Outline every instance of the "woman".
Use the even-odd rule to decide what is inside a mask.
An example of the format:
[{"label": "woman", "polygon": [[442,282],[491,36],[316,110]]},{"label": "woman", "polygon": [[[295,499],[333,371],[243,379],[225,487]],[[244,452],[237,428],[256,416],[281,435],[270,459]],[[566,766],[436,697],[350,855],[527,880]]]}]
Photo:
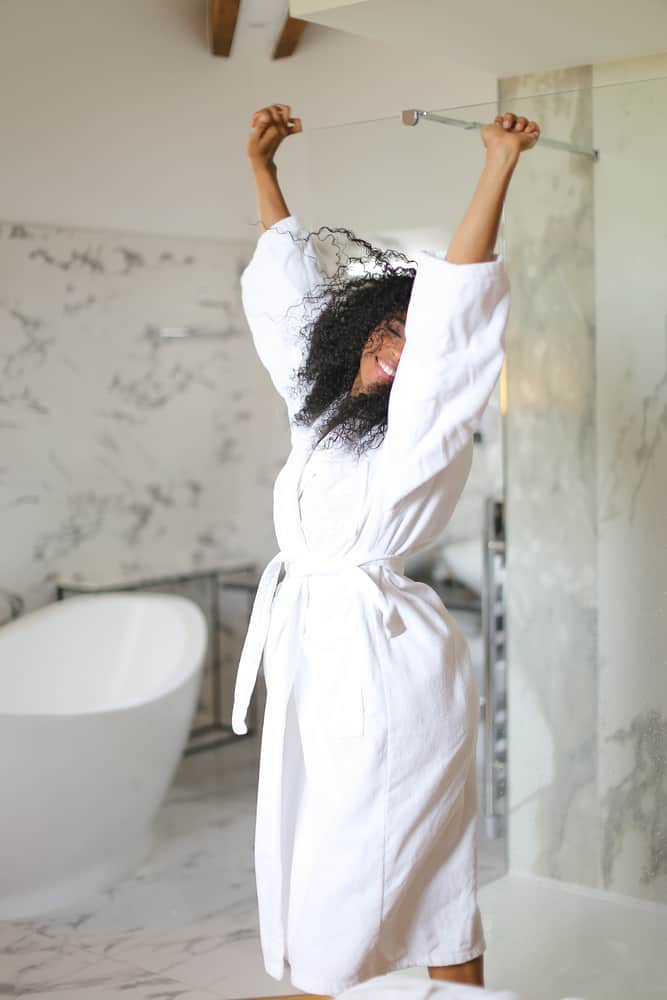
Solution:
[{"label": "woman", "polygon": [[303,129],[286,104],[276,104],[254,113],[247,149],[256,180],[259,217],[265,230],[241,279],[243,304],[257,352],[288,409],[292,449],[274,487],[274,522],[280,550],[262,574],[236,681],[232,727],[240,735],[263,652],[267,695],[262,736],[254,849],[262,951],[267,973],[281,980],[287,960],[294,987],[332,996],[361,981],[406,966],[426,965],[431,977],[483,986],[484,937],[476,896],[477,805],[475,755],[480,699],[465,638],[434,590],[403,575],[405,557],[434,543],[443,533],[468,478],[472,457],[472,434],[501,372],[510,288],[502,257],[493,253],[505,194],[521,152],[536,145],[538,124],[508,113],[480,129],[487,156],[478,187],[445,255],[421,250],[415,267],[392,267],[390,256],[359,240],[373,266],[356,279],[342,265],[331,279],[322,272],[305,227],[289,211],[278,185],[274,154],[285,137]]}]

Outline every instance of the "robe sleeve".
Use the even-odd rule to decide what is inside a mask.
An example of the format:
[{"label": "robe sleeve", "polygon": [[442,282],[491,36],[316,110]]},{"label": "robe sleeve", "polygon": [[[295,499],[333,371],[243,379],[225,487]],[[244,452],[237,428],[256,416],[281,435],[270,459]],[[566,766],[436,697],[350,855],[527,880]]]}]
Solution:
[{"label": "robe sleeve", "polygon": [[296,216],[291,215],[277,222],[260,235],[253,256],[241,275],[242,304],[259,359],[267,370],[276,389],[286,402],[290,423],[301,404],[293,373],[304,362],[304,341],[299,336],[300,330],[326,303],[326,297],[314,304],[302,301],[307,292],[322,290],[320,286],[327,283],[327,276],[321,269],[306,228]]},{"label": "robe sleeve", "polygon": [[387,428],[379,457],[381,490],[385,509],[395,507],[412,491],[442,475],[466,447],[498,381],[504,360],[505,330],[509,316],[510,288],[503,256],[495,253],[490,261],[467,264],[455,264],[445,259],[445,252],[422,250],[417,253],[417,268],[405,322],[405,342],[390,395]]}]

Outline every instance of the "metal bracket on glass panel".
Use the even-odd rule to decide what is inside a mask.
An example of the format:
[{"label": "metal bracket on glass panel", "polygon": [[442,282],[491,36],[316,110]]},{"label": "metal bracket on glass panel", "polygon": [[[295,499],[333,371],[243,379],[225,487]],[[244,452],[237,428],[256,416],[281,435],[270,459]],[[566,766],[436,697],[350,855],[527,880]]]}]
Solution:
[{"label": "metal bracket on glass panel", "polygon": [[[440,115],[436,113],[415,109],[410,109],[402,111],[402,121],[404,125],[416,126],[421,118],[452,126],[463,128],[467,130],[480,129],[485,123],[473,121],[467,121]],[[545,146],[589,157],[595,160],[599,160],[599,150],[584,147],[562,141],[550,139],[541,136],[537,146]]]}]

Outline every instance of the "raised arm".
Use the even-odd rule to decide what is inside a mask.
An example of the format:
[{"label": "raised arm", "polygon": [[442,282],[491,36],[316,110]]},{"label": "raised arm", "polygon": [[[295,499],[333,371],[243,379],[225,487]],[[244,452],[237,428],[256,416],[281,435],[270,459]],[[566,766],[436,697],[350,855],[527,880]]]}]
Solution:
[{"label": "raised arm", "polygon": [[496,243],[503,205],[510,181],[521,152],[534,146],[539,137],[540,131],[536,122],[507,113],[502,116],[497,116],[493,123],[484,126],[480,131],[487,150],[485,166],[470,204],[448,247],[446,260],[455,264],[465,264],[490,261]]},{"label": "raised arm", "polygon": [[264,232],[277,222],[287,217],[291,214],[285,201],[278,182],[276,164],[253,164],[253,171],[255,180],[258,217],[261,230]]},{"label": "raised arm", "polygon": [[303,363],[304,342],[300,334],[304,326],[326,302],[325,296],[318,296],[314,302],[304,300],[308,293],[321,289],[328,282],[320,267],[308,230],[296,216],[291,215],[278,184],[276,167],[273,158],[278,147],[286,136],[302,131],[301,120],[289,117],[289,105],[276,104],[256,112],[251,119],[252,132],[248,140],[247,150],[256,182],[257,204],[261,232],[253,256],[241,276],[242,303],[258,357],[267,370],[276,389],[285,401],[294,437],[300,430],[291,421],[301,404],[299,387],[295,383],[294,371]]},{"label": "raised arm", "polygon": [[286,136],[302,132],[301,119],[288,116],[291,109],[288,105],[278,103],[259,110],[253,114],[251,121],[252,132],[248,138],[247,151],[255,178],[258,216],[261,229],[265,231],[277,222],[289,216],[290,212],[282,194],[277,177],[277,167],[274,160],[276,151]]},{"label": "raised arm", "polygon": [[[440,489],[428,492],[454,505],[465,482],[471,458],[473,431],[485,408],[501,372],[504,358],[504,334],[510,307],[510,289],[503,256],[493,253],[505,196],[521,151],[532,148],[539,137],[538,125],[509,114],[480,129],[486,149],[486,160],[477,188],[446,253],[421,250],[405,323],[405,342],[389,399],[388,426],[378,466],[385,507],[392,508],[408,494],[445,475]],[[446,471],[455,463],[461,477]]]}]

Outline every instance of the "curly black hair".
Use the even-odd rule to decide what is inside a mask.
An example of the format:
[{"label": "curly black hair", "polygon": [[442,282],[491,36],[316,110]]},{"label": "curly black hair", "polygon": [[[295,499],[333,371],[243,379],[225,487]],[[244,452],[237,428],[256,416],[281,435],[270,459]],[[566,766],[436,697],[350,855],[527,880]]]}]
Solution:
[{"label": "curly black hair", "polygon": [[[300,335],[306,341],[305,362],[295,372],[294,394],[306,394],[301,408],[294,418],[296,424],[312,426],[322,417],[322,426],[318,428],[319,441],[327,438],[326,446],[341,445],[359,456],[368,448],[380,446],[386,431],[391,383],[379,383],[369,391],[352,395],[351,390],[359,370],[361,357],[370,335],[382,324],[405,320],[416,271],[416,263],[398,251],[378,249],[345,228],[332,229],[325,226],[305,237],[290,235],[295,240],[307,240],[325,231],[344,234],[348,241],[364,248],[365,253],[359,256],[348,255],[342,262],[338,244],[333,240],[337,253],[338,266],[332,276],[305,295],[303,301],[315,306],[314,317],[301,328]],[[354,261],[362,266],[362,274],[350,277],[349,268]],[[414,267],[394,266],[391,258],[396,258]]]}]

